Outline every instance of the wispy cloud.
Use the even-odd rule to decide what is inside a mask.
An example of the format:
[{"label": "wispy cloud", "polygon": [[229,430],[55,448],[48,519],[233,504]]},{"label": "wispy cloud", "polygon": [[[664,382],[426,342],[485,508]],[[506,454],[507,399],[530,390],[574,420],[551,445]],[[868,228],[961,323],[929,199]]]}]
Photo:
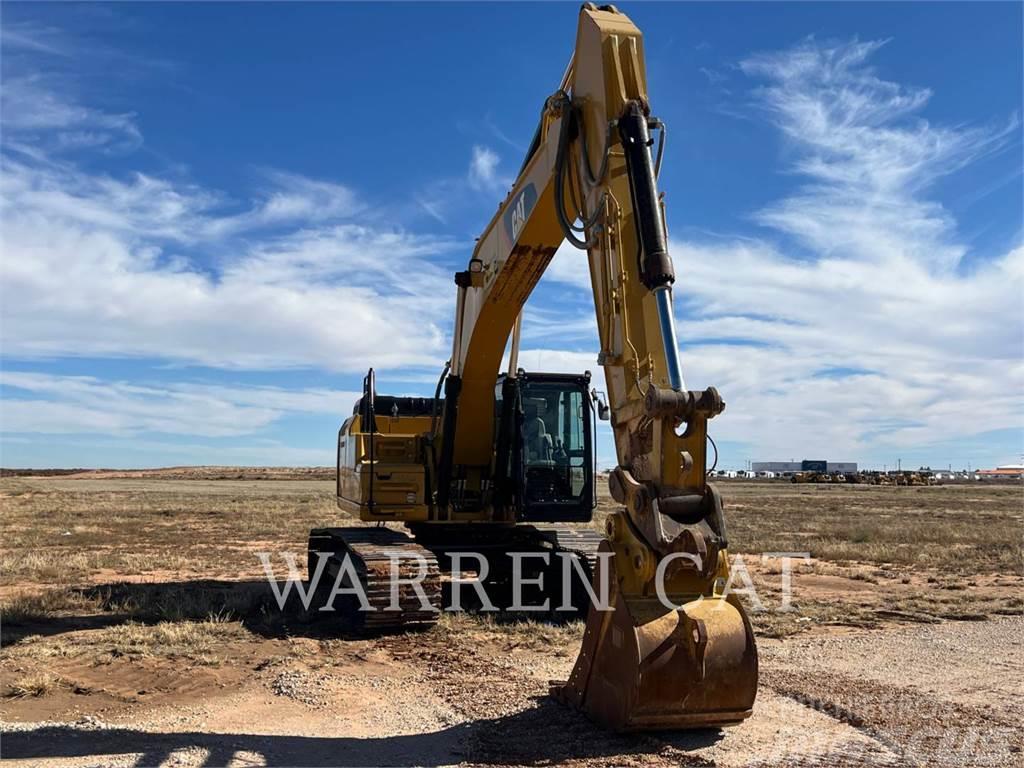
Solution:
[{"label": "wispy cloud", "polygon": [[134,469],[162,466],[331,466],[335,460],[330,441],[320,442],[314,447],[302,447],[292,442],[248,435],[241,439],[231,436],[185,439],[174,436],[145,438],[136,433],[109,435],[61,433],[59,441],[53,441],[50,435],[40,433],[36,435],[4,435],[5,458],[36,468],[57,467]]},{"label": "wispy cloud", "polygon": [[[356,193],[344,185],[266,169],[251,201],[239,203],[220,191],[139,172],[116,177],[90,170],[53,150],[62,136],[122,126],[123,117],[81,107],[35,82],[29,89],[41,97],[6,117],[17,130],[4,131],[0,206],[3,258],[0,262],[0,339],[5,355],[26,358],[73,356],[145,357],[228,368],[315,366],[341,371],[361,370],[371,356],[381,368],[437,364],[449,320],[450,282],[435,261],[455,247],[448,239],[409,234],[392,225],[376,226]],[[32,152],[23,151],[21,129],[33,129]]]},{"label": "wispy cloud", "polygon": [[23,51],[46,54],[53,56],[68,57],[72,55],[74,46],[59,29],[48,26],[25,21],[15,22],[6,20],[0,28],[0,44],[8,55],[12,52],[19,52]]},{"label": "wispy cloud", "polygon": [[203,223],[200,232],[204,238],[216,238],[283,225],[308,224],[350,219],[366,212],[366,207],[357,197],[356,193],[347,186],[266,168],[262,174],[267,186],[262,190],[260,198],[255,200],[242,213],[212,217]]},{"label": "wispy cloud", "polygon": [[[207,210],[217,195],[143,177],[124,183],[68,170],[56,171],[11,164],[6,168],[0,212],[4,255],[0,268],[3,324],[0,333],[5,355],[25,357],[78,356],[140,356],[220,367],[269,368],[310,365],[344,371],[361,369],[371,356],[382,367],[437,363],[448,319],[449,283],[431,259],[452,249],[450,242],[343,222],[314,224],[307,218],[297,217],[298,228],[253,239],[217,239],[213,234],[239,230],[239,218],[218,219]],[[201,241],[208,255],[198,262],[179,246],[197,246]]]},{"label": "wispy cloud", "polygon": [[448,225],[448,220],[444,214],[444,210],[443,206],[439,201],[429,199],[425,194],[417,194],[414,198],[417,206],[431,218],[443,225]]},{"label": "wispy cloud", "polygon": [[[715,435],[748,445],[752,454],[769,458],[808,455],[859,458],[915,448],[1024,424],[1024,338],[1020,310],[1024,286],[1024,248],[978,258],[970,271],[958,267],[967,250],[948,211],[927,196],[930,183],[1013,142],[1019,125],[1016,115],[997,127],[935,126],[920,116],[932,92],[886,81],[868,63],[883,42],[824,43],[809,39],[792,49],[750,56],[739,69],[761,83],[753,93],[760,112],[775,124],[788,144],[789,171],[801,180],[791,194],[753,213],[755,220],[774,231],[774,237],[672,240],[678,278],[676,293],[684,368],[689,386],[718,385],[728,402],[727,412],[713,424]],[[568,254],[554,259],[550,276],[583,287],[590,278]]]},{"label": "wispy cloud", "polygon": [[[497,201],[515,179],[501,172],[501,156],[488,146],[478,144],[472,147],[468,166],[464,173],[453,175],[446,174],[436,178],[413,195],[416,211],[447,227],[459,213],[479,208],[480,201],[492,197]],[[485,209],[490,209],[489,202]]]},{"label": "wispy cloud", "polygon": [[[28,22],[5,20],[0,31],[0,46],[3,50],[3,87],[0,91],[0,128],[3,132],[5,148],[9,151],[16,151],[38,160],[72,152],[86,150],[108,154],[123,154],[137,149],[144,141],[133,112],[112,112],[83,104],[74,92],[79,73],[77,62],[86,49],[77,41],[56,28]],[[89,50],[90,55],[103,55],[100,51]]]},{"label": "wispy cloud", "polygon": [[698,69],[707,79],[710,85],[716,85],[728,79],[727,75],[717,70],[702,66]]},{"label": "wispy cloud", "polygon": [[0,98],[0,123],[5,135],[5,145],[37,158],[41,150],[51,154],[72,150],[89,149],[107,152],[129,152],[142,144],[142,136],[133,113],[112,114],[84,106],[59,90],[60,83],[48,82],[47,75],[5,76]]},{"label": "wispy cloud", "polygon": [[487,129],[493,136],[506,145],[519,155],[524,154],[527,148],[525,144],[519,142],[513,139],[498,126],[493,120],[489,114],[484,120],[484,124]]},{"label": "wispy cloud", "polygon": [[150,385],[85,376],[66,376],[7,370],[0,373],[0,414],[4,432],[53,434],[96,433],[126,436],[141,433],[222,437],[254,434],[290,413],[335,414],[346,411],[359,393],[316,389],[289,390],[273,387],[239,387],[182,382],[164,385]]},{"label": "wispy cloud", "polygon": [[767,81],[757,92],[761,105],[800,154],[792,170],[810,180],[800,192],[758,213],[760,222],[794,236],[815,252],[871,259],[904,258],[945,267],[956,267],[965,249],[952,240],[955,223],[940,205],[921,196],[932,182],[1006,145],[1020,125],[1016,114],[1001,128],[936,126],[917,116],[933,94],[926,88],[904,86],[881,79],[866,62],[886,42],[882,41],[825,45],[810,40],[789,51],[755,55],[739,64],[744,73]]}]

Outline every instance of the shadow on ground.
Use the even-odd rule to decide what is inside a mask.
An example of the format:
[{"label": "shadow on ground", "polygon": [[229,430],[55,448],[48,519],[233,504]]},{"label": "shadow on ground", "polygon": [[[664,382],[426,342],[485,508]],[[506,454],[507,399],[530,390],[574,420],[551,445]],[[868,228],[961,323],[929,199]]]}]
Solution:
[{"label": "shadow on ground", "polygon": [[130,622],[153,623],[164,621],[199,621],[212,617],[238,619],[251,633],[270,638],[302,636],[331,637],[345,636],[345,628],[330,614],[307,611],[293,590],[282,610],[267,580],[236,581],[204,579],[172,582],[124,582],[66,589],[70,604],[79,601],[90,607],[88,614],[74,607],[50,615],[4,616],[1,642],[8,647],[34,635],[47,637],[80,630],[100,629]]},{"label": "shadow on ground", "polygon": [[[295,589],[291,590],[282,610],[269,583],[264,579],[240,581],[202,579],[176,582],[124,582],[66,589],[69,596],[90,606],[90,612],[62,611],[49,616],[4,617],[0,642],[7,647],[33,636],[49,637],[79,630],[100,629],[129,622],[152,623],[164,621],[200,621],[212,616],[239,620],[248,631],[271,640],[294,637],[357,639],[366,636],[349,627],[338,612],[320,612],[317,607],[323,603],[323,596],[313,598],[307,610]],[[526,618],[560,624],[577,618],[575,614],[530,612]],[[521,621],[525,615],[503,613],[491,615],[494,621]]]},{"label": "shadow on ground", "polygon": [[398,766],[409,765],[438,766],[467,761],[477,764],[553,765],[569,760],[607,760],[613,764],[627,755],[633,761],[662,753],[670,746],[684,753],[673,752],[672,762],[682,766],[709,766],[714,762],[685,752],[712,745],[723,737],[720,731],[694,731],[674,735],[668,742],[644,736],[610,734],[599,730],[573,712],[549,700],[538,700],[533,708],[505,717],[477,720],[428,733],[372,738],[182,732],[178,733],[156,733],[126,728],[86,730],[68,726],[51,726],[3,734],[4,759],[41,759],[138,755],[137,766],[164,764],[181,751],[203,760],[203,765],[218,766],[237,760],[260,759],[270,766]]}]

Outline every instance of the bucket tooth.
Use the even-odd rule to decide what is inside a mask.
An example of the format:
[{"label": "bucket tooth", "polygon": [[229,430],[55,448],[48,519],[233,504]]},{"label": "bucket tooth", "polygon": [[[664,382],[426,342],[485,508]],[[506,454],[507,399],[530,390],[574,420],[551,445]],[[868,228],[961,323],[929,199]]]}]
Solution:
[{"label": "bucket tooth", "polygon": [[612,610],[603,612],[592,606],[589,613],[581,651],[569,680],[552,688],[552,693],[561,701],[576,708],[601,725],[614,730],[664,730],[726,726],[740,722],[751,714],[757,686],[758,665],[752,627],[736,597],[713,597],[694,600],[674,609],[663,605],[657,598],[624,596],[616,590],[613,566],[610,594]]}]

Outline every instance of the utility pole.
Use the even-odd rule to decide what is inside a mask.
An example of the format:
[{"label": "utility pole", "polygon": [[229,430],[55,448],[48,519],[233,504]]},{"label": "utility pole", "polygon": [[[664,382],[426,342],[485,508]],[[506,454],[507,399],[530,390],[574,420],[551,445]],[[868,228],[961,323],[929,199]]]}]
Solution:
[{"label": "utility pole", "polygon": [[901,472],[901,458],[898,458],[898,467],[897,471],[900,472]]}]

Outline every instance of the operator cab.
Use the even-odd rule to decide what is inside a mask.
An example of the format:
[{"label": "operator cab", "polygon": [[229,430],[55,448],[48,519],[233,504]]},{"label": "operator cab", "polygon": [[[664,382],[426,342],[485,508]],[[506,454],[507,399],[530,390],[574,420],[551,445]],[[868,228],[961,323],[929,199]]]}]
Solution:
[{"label": "operator cab", "polygon": [[495,504],[517,509],[517,520],[531,522],[590,521],[595,504],[594,482],[595,474],[594,427],[593,408],[589,389],[590,375],[530,373],[520,370],[515,377],[500,376],[496,388],[496,430]]}]

